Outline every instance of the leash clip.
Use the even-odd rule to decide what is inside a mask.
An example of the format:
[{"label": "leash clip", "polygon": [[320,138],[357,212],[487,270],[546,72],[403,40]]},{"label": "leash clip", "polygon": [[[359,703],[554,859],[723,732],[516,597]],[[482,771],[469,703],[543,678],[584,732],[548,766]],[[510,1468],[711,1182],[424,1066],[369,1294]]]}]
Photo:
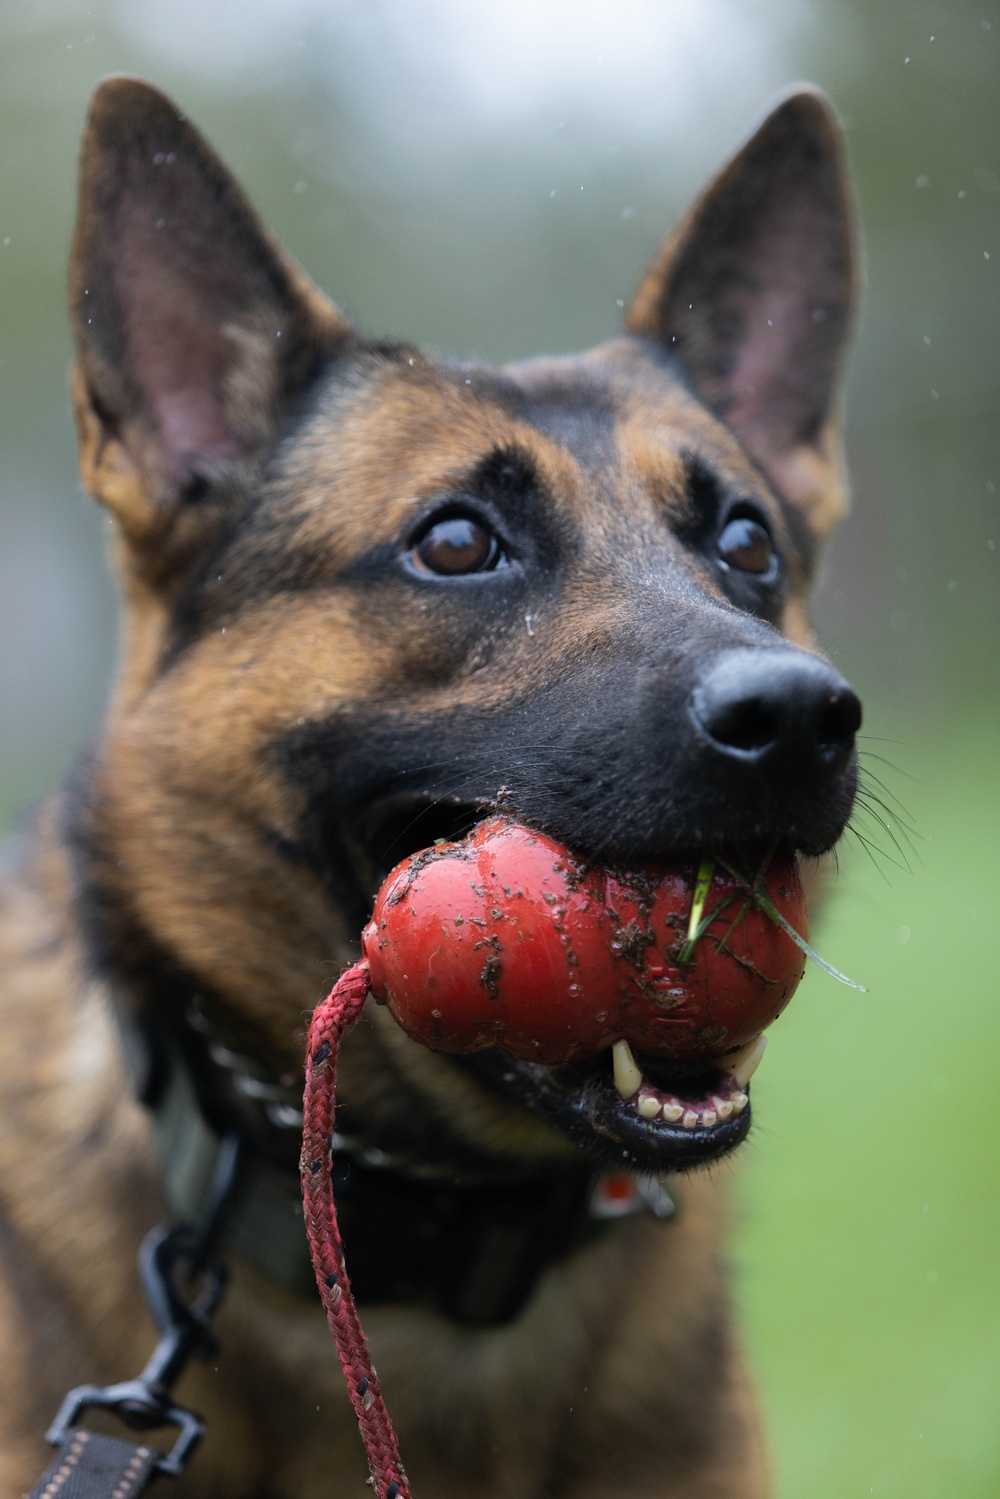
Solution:
[{"label": "leash clip", "polygon": [[[150,1359],[136,1378],[108,1386],[84,1385],[68,1392],[46,1436],[52,1446],[62,1446],[85,1409],[98,1408],[114,1411],[129,1428],[143,1430],[164,1427],[176,1427],[180,1432],[170,1451],[157,1457],[155,1471],[168,1476],[178,1476],[206,1430],[201,1416],[171,1400],[169,1390],[193,1355],[209,1358],[218,1347],[208,1325],[225,1287],[228,1271],[219,1257],[206,1253],[205,1235],[184,1224],[176,1228],[157,1227],[147,1234],[140,1247],[139,1268],[147,1301],[160,1336]],[[183,1296],[178,1282],[191,1280],[200,1275],[202,1284],[190,1301]]]}]

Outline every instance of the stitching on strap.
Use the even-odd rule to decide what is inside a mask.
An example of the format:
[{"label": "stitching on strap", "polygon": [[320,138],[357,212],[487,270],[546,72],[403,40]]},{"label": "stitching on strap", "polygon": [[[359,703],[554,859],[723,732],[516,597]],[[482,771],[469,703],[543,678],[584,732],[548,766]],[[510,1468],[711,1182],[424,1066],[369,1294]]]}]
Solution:
[{"label": "stitching on strap", "polygon": [[139,1447],[135,1452],[113,1493],[110,1499],[127,1499],[128,1494],[135,1479],[139,1474],[145,1460],[150,1454],[150,1448]]},{"label": "stitching on strap", "polygon": [[60,1466],[49,1481],[39,1499],[52,1499],[65,1484],[78,1464],[82,1453],[92,1436],[89,1432],[81,1430],[77,1432]]}]

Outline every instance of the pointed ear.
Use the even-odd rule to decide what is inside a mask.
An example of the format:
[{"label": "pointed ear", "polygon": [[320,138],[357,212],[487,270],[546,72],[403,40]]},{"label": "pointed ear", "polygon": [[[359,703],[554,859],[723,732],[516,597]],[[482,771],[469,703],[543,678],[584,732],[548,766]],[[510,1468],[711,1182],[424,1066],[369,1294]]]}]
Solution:
[{"label": "pointed ear", "polygon": [[252,464],[277,436],[283,416],[351,333],[346,321],[272,241],[233,178],[175,104],[141,80],[119,77],[104,81],[92,99],[82,147],[79,207],[71,264],[71,304],[78,355],[75,390],[85,484],[116,513],[128,539],[137,545],[161,543],[219,482]]},{"label": "pointed ear", "polygon": [[854,215],[840,128],[828,100],[816,90],[802,87],[781,101],[744,147],[716,176],[663,247],[642,281],[626,319],[627,331],[652,338],[674,353],[695,395],[725,422],[782,496],[802,508],[816,533],[823,536],[839,517],[844,501],[837,423],[838,386],[857,295],[858,274]]}]

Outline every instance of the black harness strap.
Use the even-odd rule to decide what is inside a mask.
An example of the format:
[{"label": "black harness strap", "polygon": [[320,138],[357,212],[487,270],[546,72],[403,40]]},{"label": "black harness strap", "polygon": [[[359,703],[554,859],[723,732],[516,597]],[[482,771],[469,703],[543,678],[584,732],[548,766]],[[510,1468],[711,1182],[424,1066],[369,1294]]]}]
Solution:
[{"label": "black harness strap", "polygon": [[[171,1388],[192,1357],[210,1358],[219,1349],[209,1326],[226,1284],[227,1269],[214,1250],[220,1215],[234,1180],[239,1151],[237,1139],[222,1140],[214,1179],[199,1229],[184,1225],[152,1229],[140,1246],[139,1267],[148,1305],[160,1337],[151,1356],[137,1377],[108,1386],[82,1385],[67,1394],[46,1437],[59,1453],[26,1499],[135,1499],[157,1475],[179,1476],[204,1433],[202,1417],[171,1399]],[[91,1408],[111,1412],[129,1426],[143,1431],[173,1427],[179,1433],[168,1451],[90,1431],[77,1422]]]},{"label": "black harness strap", "polygon": [[140,1446],[106,1435],[77,1428],[69,1434],[60,1448],[56,1459],[29,1494],[28,1499],[133,1499],[142,1493],[155,1473],[161,1453],[149,1446]]}]

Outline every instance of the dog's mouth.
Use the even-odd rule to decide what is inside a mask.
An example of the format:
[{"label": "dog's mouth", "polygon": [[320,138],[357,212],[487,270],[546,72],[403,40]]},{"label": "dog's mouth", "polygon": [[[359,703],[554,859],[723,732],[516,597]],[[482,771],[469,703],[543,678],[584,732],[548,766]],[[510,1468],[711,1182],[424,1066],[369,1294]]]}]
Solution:
[{"label": "dog's mouth", "polygon": [[[448,1059],[451,1064],[475,1075],[482,1083],[537,1115],[596,1160],[610,1166],[662,1173],[690,1169],[727,1153],[747,1137],[751,1121],[749,1078],[763,1051],[763,1037],[724,1061],[724,1065],[683,1063],[629,1050],[625,1041],[585,1062],[553,1067],[527,1061],[498,1049]],[[456,841],[465,837],[497,805],[453,799],[422,799],[407,794],[383,799],[360,822],[355,843],[363,878],[373,894],[398,862],[440,841]]]},{"label": "dog's mouth", "polygon": [[609,1050],[590,1060],[562,1067],[547,1067],[492,1050],[453,1060],[551,1124],[590,1155],[608,1165],[662,1173],[690,1169],[725,1154],[745,1139],[750,1127],[749,1075],[764,1050],[761,1037],[738,1057],[726,1058],[726,1066],[709,1065],[684,1073],[659,1058],[628,1053],[635,1075],[623,1083],[619,1059]]}]

